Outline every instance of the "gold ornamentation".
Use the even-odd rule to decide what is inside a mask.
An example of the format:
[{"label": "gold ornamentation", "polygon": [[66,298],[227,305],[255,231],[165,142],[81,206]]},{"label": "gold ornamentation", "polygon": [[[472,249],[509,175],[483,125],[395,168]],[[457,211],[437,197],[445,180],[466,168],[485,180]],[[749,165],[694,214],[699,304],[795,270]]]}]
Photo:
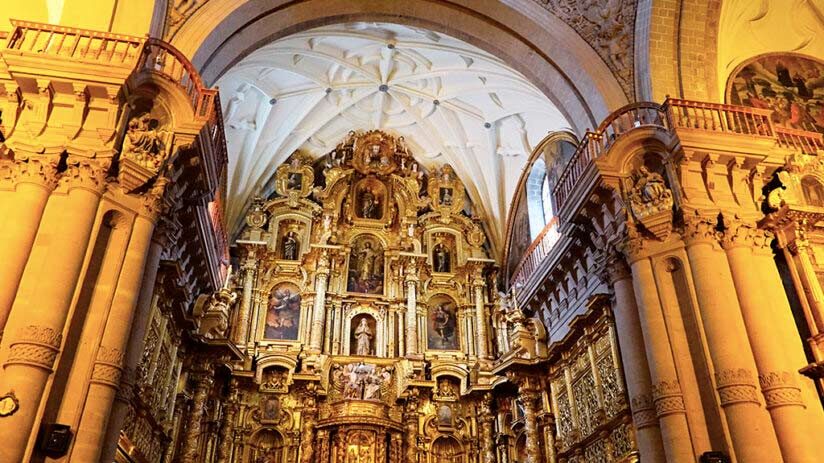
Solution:
[{"label": "gold ornamentation", "polygon": [[757,387],[753,380],[753,374],[748,370],[742,368],[740,369],[727,369],[715,373],[716,382],[716,386],[720,399],[721,406],[727,406],[739,403],[760,403],[757,396]]},{"label": "gold ornamentation", "polygon": [[441,216],[441,220],[448,223],[452,215],[459,214],[464,209],[465,203],[465,189],[450,165],[444,164],[441,168],[432,172],[429,178],[427,188],[427,192],[430,199],[430,207]]},{"label": "gold ornamentation", "polygon": [[34,366],[51,372],[62,342],[62,333],[48,327],[30,325],[18,330],[14,339],[10,341],[8,357],[4,365],[21,364]]},{"label": "gold ornamentation", "polygon": [[296,207],[298,198],[305,198],[309,196],[313,190],[314,178],[314,172],[311,166],[309,159],[299,152],[295,152],[292,156],[290,161],[277,168],[275,175],[275,190],[280,195],[289,198],[291,207]]}]

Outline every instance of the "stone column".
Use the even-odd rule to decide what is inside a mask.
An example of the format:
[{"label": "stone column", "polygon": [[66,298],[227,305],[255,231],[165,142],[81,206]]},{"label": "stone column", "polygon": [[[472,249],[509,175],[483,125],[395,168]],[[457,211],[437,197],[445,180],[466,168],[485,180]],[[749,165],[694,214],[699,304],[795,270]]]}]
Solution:
[{"label": "stone column", "polygon": [[486,394],[481,402],[479,417],[481,424],[481,450],[480,463],[496,463],[495,458],[494,439],[493,435],[494,429],[494,416],[492,412],[492,398],[491,394]]},{"label": "stone column", "polygon": [[[667,332],[667,328],[650,261],[643,254],[643,241],[633,237],[627,243],[625,250],[631,268],[633,288],[637,301],[639,320],[652,382],[649,396],[642,393],[632,398],[635,402],[632,409],[641,411],[640,421],[644,423],[648,422],[650,408],[653,407],[659,424],[666,461],[694,461],[695,457],[691,442],[684,401]],[[622,287],[626,302],[630,301],[627,294],[628,288]]]},{"label": "stone column", "polygon": [[76,434],[72,457],[81,461],[99,461],[105,440],[107,427],[124,366],[124,360],[143,278],[148,254],[161,198],[167,181],[160,179],[153,190],[149,201],[143,204],[152,204],[136,217],[121,271],[94,365],[91,379],[86,396],[85,404]]},{"label": "stone column", "polygon": [[207,399],[213,383],[213,379],[210,372],[201,370],[196,375],[193,396],[193,403],[187,421],[187,428],[181,444],[180,456],[179,460],[185,462],[191,462],[198,461],[198,448],[201,431],[201,424],[205,409]]},{"label": "stone column", "polygon": [[[50,194],[57,184],[57,156],[28,156],[27,159],[0,162],[0,189],[9,191],[2,197],[3,215],[3,222],[0,229],[0,240],[3,244],[0,248],[0,279],[3,283],[0,287],[0,337],[1,337],[14,301],[15,295],[39,227],[40,222]],[[14,156],[22,159],[24,153],[17,149]]]},{"label": "stone column", "polygon": [[[776,332],[779,321],[773,312],[780,308],[771,305],[771,298],[765,291],[758,265],[754,257],[754,252],[764,253],[764,247],[768,252],[771,236],[765,236],[764,232],[740,223],[732,223],[725,231],[722,243],[728,259],[732,278],[736,289],[743,319],[752,348],[766,405],[773,423],[784,460],[788,462],[814,461],[816,457],[816,446],[808,434],[809,424],[798,381],[797,367],[791,364],[785,348],[786,339]],[[760,251],[753,251],[756,246]]]},{"label": "stone column", "polygon": [[709,353],[715,372],[715,384],[724,413],[737,459],[748,462],[778,462],[782,459],[775,433],[768,414],[759,401],[755,362],[746,331],[728,260],[719,244],[715,219],[688,215],[685,219],[684,238]]},{"label": "stone column", "polygon": [[417,270],[415,264],[410,261],[405,270],[405,281],[407,289],[406,327],[406,353],[407,357],[416,357],[418,353],[417,306],[416,292],[418,279]]},{"label": "stone column", "polygon": [[485,283],[483,278],[477,277],[472,281],[475,297],[475,313],[477,321],[477,354],[480,359],[489,359],[487,326],[484,299],[484,291]]},{"label": "stone column", "polygon": [[310,340],[310,349],[320,352],[322,347],[324,333],[325,315],[325,303],[327,286],[330,270],[330,262],[325,250],[318,259],[315,282],[315,294],[312,315],[312,320]]},{"label": "stone column", "polygon": [[620,340],[619,345],[623,368],[634,424],[637,434],[639,452],[646,462],[666,462],[661,433],[652,400],[652,385],[648,361],[645,350],[638,309],[632,284],[632,277],[625,261],[619,256],[611,256],[608,265],[609,279],[613,289],[614,297],[613,311],[615,323]]},{"label": "stone column", "polygon": [[255,271],[255,261],[248,257],[242,266],[243,288],[237,319],[237,325],[234,334],[234,344],[246,346],[250,322],[249,318],[250,316],[253,288]]},{"label": "stone column", "polygon": [[216,463],[230,463],[232,455],[233,438],[235,423],[235,417],[239,407],[237,401],[237,381],[233,379],[230,383],[230,389],[228,401],[225,407],[220,429]]},{"label": "stone column", "polygon": [[3,371],[0,375],[0,394],[14,392],[20,404],[16,413],[0,419],[0,426],[3,430],[3,444],[0,448],[0,461],[23,461],[26,447],[31,436],[44,390],[53,370],[55,360],[62,347],[62,334],[81,271],[105,183],[105,174],[109,164],[90,160],[70,160],[68,168],[61,180],[61,188],[65,187],[65,193],[53,193],[47,204],[6,325],[1,347]]}]

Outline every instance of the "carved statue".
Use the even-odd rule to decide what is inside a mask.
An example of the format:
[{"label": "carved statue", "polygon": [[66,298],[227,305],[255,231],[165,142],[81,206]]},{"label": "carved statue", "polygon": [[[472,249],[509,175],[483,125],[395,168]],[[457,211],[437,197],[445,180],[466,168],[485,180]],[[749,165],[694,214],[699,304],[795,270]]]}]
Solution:
[{"label": "carved statue", "polygon": [[282,253],[283,259],[288,260],[298,260],[299,243],[294,232],[289,232],[283,237],[282,244]]},{"label": "carved statue", "polygon": [[126,136],[123,146],[123,155],[150,170],[157,171],[164,160],[166,155],[165,150],[165,132],[157,129],[159,123],[157,119],[153,119],[148,113],[133,117],[129,122]]},{"label": "carved statue", "polygon": [[443,244],[439,244],[435,246],[433,253],[434,261],[434,268],[435,272],[442,272],[446,273],[451,271],[450,258],[449,250]]},{"label": "carved statue", "polygon": [[355,336],[357,340],[357,348],[356,355],[372,355],[371,342],[373,335],[372,331],[369,327],[367,320],[363,318],[360,323],[355,332]]},{"label": "carved statue", "polygon": [[373,219],[380,219],[381,214],[380,207],[380,198],[369,188],[365,188],[361,191],[359,199],[360,203],[359,211],[362,218]]},{"label": "carved statue", "polygon": [[641,166],[638,171],[638,177],[634,184],[633,191],[635,198],[646,204],[659,202],[664,199],[671,196],[671,193],[667,187],[662,176],[655,172],[650,172],[645,166]]},{"label": "carved statue", "polygon": [[266,371],[266,379],[262,386],[264,389],[273,390],[281,390],[285,388],[286,384],[287,373],[284,371],[276,369],[271,369]]},{"label": "carved statue", "polygon": [[457,398],[457,394],[455,390],[454,385],[449,380],[444,378],[438,381],[438,384],[436,394],[436,398],[441,400],[446,399],[453,399]]}]

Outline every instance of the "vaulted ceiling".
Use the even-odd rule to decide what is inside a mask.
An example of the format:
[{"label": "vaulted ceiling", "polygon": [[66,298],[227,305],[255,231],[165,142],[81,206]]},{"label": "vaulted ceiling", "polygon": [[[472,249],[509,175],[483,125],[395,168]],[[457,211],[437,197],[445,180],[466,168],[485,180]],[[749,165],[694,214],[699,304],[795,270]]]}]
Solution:
[{"label": "vaulted ceiling", "polygon": [[230,226],[236,232],[252,195],[265,194],[275,169],[297,149],[319,158],[332,150],[350,130],[381,129],[406,139],[412,153],[428,168],[449,162],[466,186],[478,213],[486,217],[493,248],[500,248],[508,208],[518,177],[533,147],[550,132],[570,127],[560,112],[536,87],[498,58],[460,40],[427,30],[386,23],[352,23],[327,26],[292,35],[263,46],[241,60],[218,80],[223,101],[230,158],[227,213]]}]

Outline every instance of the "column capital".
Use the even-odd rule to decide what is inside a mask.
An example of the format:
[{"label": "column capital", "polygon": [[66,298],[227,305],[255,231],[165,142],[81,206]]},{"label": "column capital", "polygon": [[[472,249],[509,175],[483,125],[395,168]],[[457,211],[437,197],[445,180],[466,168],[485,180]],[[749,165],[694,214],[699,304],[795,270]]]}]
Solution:
[{"label": "column capital", "polygon": [[715,244],[719,242],[721,235],[717,228],[718,223],[717,218],[699,214],[698,211],[689,212],[685,211],[683,217],[682,237],[687,246],[699,244]]},{"label": "column capital", "polygon": [[631,270],[626,260],[620,251],[614,248],[610,248],[607,252],[606,263],[606,268],[607,278],[610,285],[614,285],[618,281],[629,279],[631,278]]},{"label": "column capital", "polygon": [[58,156],[38,155],[31,155],[22,159],[18,158],[11,160],[0,161],[0,188],[12,190],[18,185],[24,183],[33,184],[41,187],[48,191],[55,189],[58,182],[58,176],[57,168],[59,160]]},{"label": "column capital", "polygon": [[630,264],[647,256],[647,241],[642,235],[635,224],[631,223],[627,223],[624,235],[618,241],[615,246],[616,251],[624,255],[626,259]]},{"label": "column capital", "polygon": [[139,213],[141,216],[145,217],[153,222],[157,222],[158,218],[168,210],[169,206],[165,199],[165,194],[166,188],[170,181],[167,177],[163,176],[157,178],[147,192],[142,195]]},{"label": "column capital", "polygon": [[70,156],[67,162],[68,164],[67,168],[61,177],[59,183],[65,186],[68,192],[74,189],[85,189],[97,194],[102,194],[106,187],[106,178],[107,172],[110,166],[111,159],[95,159]]}]

